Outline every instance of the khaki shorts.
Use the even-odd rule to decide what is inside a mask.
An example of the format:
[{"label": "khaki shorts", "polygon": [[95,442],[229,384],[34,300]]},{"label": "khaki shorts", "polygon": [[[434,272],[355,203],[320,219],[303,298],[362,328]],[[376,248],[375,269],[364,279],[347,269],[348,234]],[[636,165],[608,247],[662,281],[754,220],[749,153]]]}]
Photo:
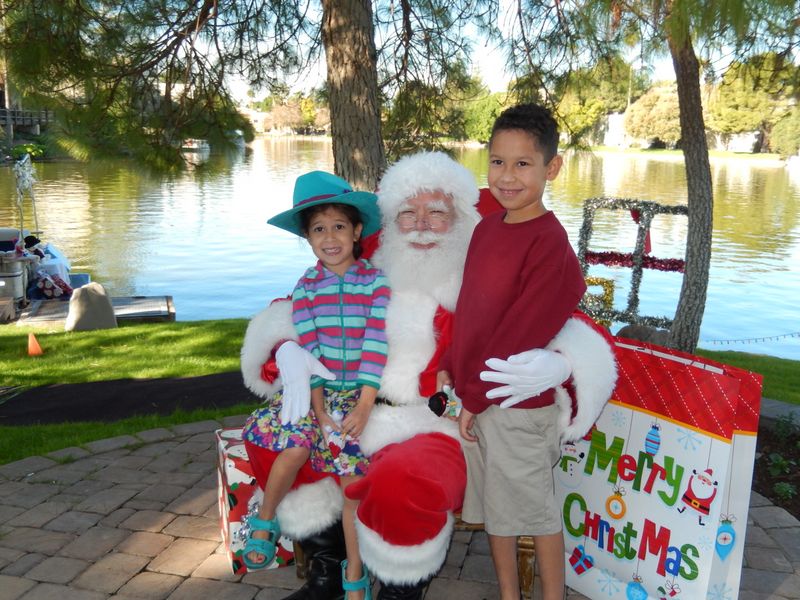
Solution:
[{"label": "khaki shorts", "polygon": [[559,459],[560,451],[556,421],[558,410],[555,405],[534,409],[503,409],[493,405],[476,417],[473,430],[479,439],[478,444],[462,441],[467,462],[468,479],[461,519],[469,523],[483,523],[488,534],[502,536],[531,535],[550,535],[561,531],[561,510],[556,504],[552,469]]}]

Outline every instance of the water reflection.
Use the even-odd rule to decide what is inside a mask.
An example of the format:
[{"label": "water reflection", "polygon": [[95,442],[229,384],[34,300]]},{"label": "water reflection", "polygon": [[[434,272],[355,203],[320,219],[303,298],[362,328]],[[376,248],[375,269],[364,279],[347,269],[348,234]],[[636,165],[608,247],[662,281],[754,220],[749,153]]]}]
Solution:
[{"label": "water reflection", "polygon": [[[274,297],[286,294],[313,257],[304,242],[265,223],[269,217],[290,207],[294,177],[311,169],[333,169],[330,141],[295,138],[258,138],[248,149],[213,155],[189,171],[167,176],[155,175],[128,161],[110,160],[81,164],[68,162],[36,163],[38,183],[34,188],[43,238],[61,247],[73,263],[74,271],[88,272],[113,294],[173,295],[179,320],[251,316]],[[786,169],[768,163],[711,160],[715,197],[711,281],[701,340],[738,339],[777,335],[800,330],[800,322],[793,300],[800,287],[800,223],[800,176],[793,179]],[[643,198],[666,204],[686,203],[685,176],[681,160],[614,153],[570,153],[560,175],[548,191],[547,204],[556,211],[576,245],[581,225],[583,199],[600,195]],[[646,271],[641,288],[641,313],[672,316],[681,284],[681,274]],[[595,220],[592,248],[630,251],[635,243],[636,225],[623,211],[600,211]],[[653,255],[662,258],[682,257],[686,236],[686,218],[660,215],[653,221]],[[0,167],[0,226],[17,225],[13,172]],[[768,343],[731,345],[726,348],[800,358],[800,339]],[[456,156],[485,185],[487,166],[486,149],[461,149]],[[621,308],[627,299],[628,272],[597,267],[595,274],[611,277],[617,283],[616,302]],[[32,223],[30,205],[26,206],[26,223]]]}]

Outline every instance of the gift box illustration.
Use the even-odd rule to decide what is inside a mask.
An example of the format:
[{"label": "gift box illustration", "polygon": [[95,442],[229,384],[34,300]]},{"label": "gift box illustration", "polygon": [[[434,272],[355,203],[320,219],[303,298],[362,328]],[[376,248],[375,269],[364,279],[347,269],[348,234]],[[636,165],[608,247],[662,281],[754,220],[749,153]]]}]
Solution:
[{"label": "gift box illustration", "polygon": [[581,574],[591,569],[594,565],[594,559],[585,553],[584,545],[579,545],[573,549],[569,558],[569,562],[576,574]]},{"label": "gift box illustration", "polygon": [[[227,428],[215,431],[218,451],[218,496],[221,536],[227,550],[228,559],[234,574],[244,574],[247,570],[242,558],[243,550],[249,535],[248,517],[257,514],[264,493],[257,484],[245,450],[241,428]],[[275,559],[268,568],[276,568],[293,564],[294,560],[292,540],[282,535],[279,541]]]}]

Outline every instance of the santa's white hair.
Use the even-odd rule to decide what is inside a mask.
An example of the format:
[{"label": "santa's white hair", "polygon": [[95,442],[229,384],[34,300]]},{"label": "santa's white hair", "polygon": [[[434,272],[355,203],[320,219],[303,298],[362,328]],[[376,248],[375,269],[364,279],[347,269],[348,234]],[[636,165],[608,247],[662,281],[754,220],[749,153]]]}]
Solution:
[{"label": "santa's white hair", "polygon": [[[475,207],[479,192],[472,173],[442,152],[423,152],[402,158],[387,170],[378,187],[378,204],[382,212],[383,228],[380,247],[373,258],[374,264],[384,270],[388,277],[394,293],[402,291],[419,291],[434,298],[445,309],[454,310],[460,286],[466,252],[472,232],[480,218]],[[395,222],[398,212],[407,206],[407,201],[424,192],[441,193],[452,201],[455,212],[454,220],[446,232],[418,231],[401,232]],[[436,245],[428,248],[415,247],[411,244],[432,244]]]},{"label": "santa's white hair", "polygon": [[468,220],[472,220],[476,223],[479,218],[475,209],[480,194],[472,173],[443,152],[421,152],[402,158],[388,168],[378,186],[378,203],[382,216],[383,228],[393,224],[399,210],[407,200],[424,191],[432,192],[441,191],[452,199],[458,214]]}]

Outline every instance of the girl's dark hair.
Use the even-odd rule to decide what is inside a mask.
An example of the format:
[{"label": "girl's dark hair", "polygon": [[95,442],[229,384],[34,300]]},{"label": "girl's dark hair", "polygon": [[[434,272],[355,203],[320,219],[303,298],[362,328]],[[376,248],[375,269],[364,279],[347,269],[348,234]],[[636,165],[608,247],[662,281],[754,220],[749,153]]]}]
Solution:
[{"label": "girl's dark hair", "polygon": [[[363,225],[360,211],[355,207],[349,204],[333,203],[323,203],[311,207],[301,211],[299,214],[301,230],[307,238],[310,223],[314,215],[325,211],[330,208],[334,208],[343,214],[350,222],[354,228],[359,224]],[[363,252],[359,239],[354,242],[353,253],[355,259],[359,259]]]}]

